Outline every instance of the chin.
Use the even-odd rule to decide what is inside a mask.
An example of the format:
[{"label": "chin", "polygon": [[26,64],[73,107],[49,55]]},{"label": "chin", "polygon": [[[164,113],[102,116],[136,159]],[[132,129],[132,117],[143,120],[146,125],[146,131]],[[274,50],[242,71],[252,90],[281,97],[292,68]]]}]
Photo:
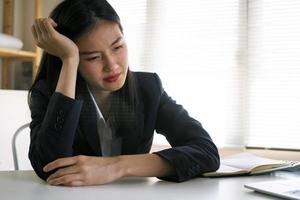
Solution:
[{"label": "chin", "polygon": [[118,91],[118,90],[122,88],[123,87],[107,87],[105,90],[112,92]]},{"label": "chin", "polygon": [[106,90],[112,92],[114,92],[122,88],[124,84],[124,82],[120,83],[108,84],[103,88]]}]

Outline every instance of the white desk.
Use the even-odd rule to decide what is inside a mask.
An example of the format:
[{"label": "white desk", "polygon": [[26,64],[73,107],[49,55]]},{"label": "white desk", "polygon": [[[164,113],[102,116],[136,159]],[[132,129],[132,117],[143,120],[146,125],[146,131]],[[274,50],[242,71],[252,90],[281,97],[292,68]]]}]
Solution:
[{"label": "white desk", "polygon": [[159,180],[155,178],[126,178],[111,184],[99,186],[77,187],[51,186],[42,181],[31,171],[2,171],[0,174],[0,199],[3,200],[59,200],[63,199],[82,200],[86,199],[91,200],[113,200],[117,199],[124,200],[161,200],[159,199],[168,200],[202,200],[244,200],[253,199],[257,200],[270,199],[279,199],[250,191],[243,187],[244,183],[259,181],[281,179],[296,177],[300,177],[300,172],[295,173],[281,172],[273,172],[273,174],[248,177],[222,178],[198,178],[182,183],[172,183]]}]

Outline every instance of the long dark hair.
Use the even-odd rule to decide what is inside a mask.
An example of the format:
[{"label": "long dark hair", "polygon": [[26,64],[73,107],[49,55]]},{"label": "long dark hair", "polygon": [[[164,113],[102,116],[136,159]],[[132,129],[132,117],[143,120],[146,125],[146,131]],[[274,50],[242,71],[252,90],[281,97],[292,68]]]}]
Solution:
[{"label": "long dark hair", "polygon": [[[123,34],[123,31],[119,16],[110,4],[105,0],[64,0],[51,12],[50,16],[57,24],[56,30],[73,41],[86,32],[101,20],[106,20],[116,22]],[[28,102],[30,107],[31,101],[31,93],[36,84],[39,80],[45,80],[51,92],[54,93],[58,80],[62,65],[62,61],[57,57],[45,52],[43,52],[37,75],[28,93]],[[136,89],[134,77],[132,72],[129,69],[124,86],[120,90],[114,93],[116,94],[128,104],[130,108],[135,108],[136,102]],[[116,112],[122,108],[117,108]]]}]

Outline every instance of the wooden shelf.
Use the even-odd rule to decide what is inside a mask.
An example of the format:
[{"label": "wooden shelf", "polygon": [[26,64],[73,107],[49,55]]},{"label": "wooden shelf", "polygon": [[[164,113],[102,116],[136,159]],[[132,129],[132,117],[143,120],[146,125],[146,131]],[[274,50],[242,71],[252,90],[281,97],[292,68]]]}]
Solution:
[{"label": "wooden shelf", "polygon": [[20,50],[16,50],[4,48],[0,48],[0,57],[3,58],[18,59],[24,61],[28,60],[31,61],[35,59],[36,59],[36,53],[34,52]]},{"label": "wooden shelf", "polygon": [[[10,89],[11,87],[10,72],[10,68],[11,64],[15,61],[31,61],[32,63],[32,78],[33,80],[38,70],[38,66],[41,56],[41,49],[38,48],[34,45],[35,50],[31,51],[17,50],[5,48],[0,48],[0,58],[2,61],[2,73],[0,81],[1,81],[1,88],[4,89]],[[14,8],[15,0],[3,0],[3,33],[10,35],[13,35],[14,31],[13,32],[14,22]],[[35,6],[35,13],[34,18],[38,18],[41,17],[41,1],[43,0],[34,0]]]}]

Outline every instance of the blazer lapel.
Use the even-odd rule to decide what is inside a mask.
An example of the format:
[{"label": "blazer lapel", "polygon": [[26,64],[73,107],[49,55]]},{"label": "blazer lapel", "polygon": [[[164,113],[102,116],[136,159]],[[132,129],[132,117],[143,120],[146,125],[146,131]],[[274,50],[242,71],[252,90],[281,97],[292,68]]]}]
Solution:
[{"label": "blazer lapel", "polygon": [[97,117],[95,108],[89,93],[87,89],[86,83],[84,81],[79,75],[78,77],[78,83],[76,87],[76,98],[84,101],[82,108],[80,119],[80,123],[79,124],[83,133],[86,138],[87,141],[93,150],[95,154],[96,155],[101,156],[101,151],[99,137],[97,131]]}]

